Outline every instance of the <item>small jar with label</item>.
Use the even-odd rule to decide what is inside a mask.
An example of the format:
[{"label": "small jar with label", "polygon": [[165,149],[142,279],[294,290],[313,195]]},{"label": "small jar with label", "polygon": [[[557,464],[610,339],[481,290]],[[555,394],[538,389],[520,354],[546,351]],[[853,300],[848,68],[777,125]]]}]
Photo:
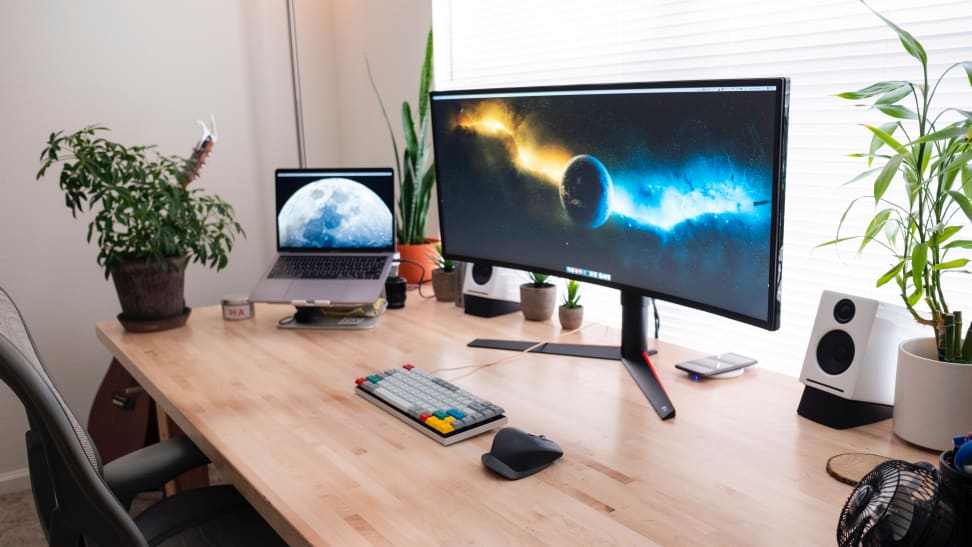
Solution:
[{"label": "small jar with label", "polygon": [[222,298],[222,312],[224,320],[240,320],[251,319],[254,315],[254,305],[246,295],[227,295]]}]

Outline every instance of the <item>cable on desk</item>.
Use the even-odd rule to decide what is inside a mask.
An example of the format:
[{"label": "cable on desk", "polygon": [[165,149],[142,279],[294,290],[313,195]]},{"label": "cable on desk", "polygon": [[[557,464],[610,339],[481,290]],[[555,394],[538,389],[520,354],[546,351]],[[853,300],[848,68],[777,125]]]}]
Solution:
[{"label": "cable on desk", "polygon": [[421,289],[422,285],[426,284],[425,277],[426,271],[424,266],[420,263],[412,260],[399,258],[394,260],[395,263],[399,263],[406,262],[420,268],[421,272],[421,276],[418,284],[415,285],[415,289],[408,289],[411,290],[417,290],[419,296],[427,299],[430,298],[434,298],[434,294],[432,295],[426,295],[422,293]]},{"label": "cable on desk", "polygon": [[[491,362],[457,366],[453,367],[442,367],[430,370],[432,374],[443,371],[449,371],[471,369],[470,371],[450,379],[450,382],[469,376],[482,369],[496,365],[514,359],[532,351],[552,341],[548,340],[543,340],[518,352],[512,353],[507,356]],[[594,322],[590,322],[582,326],[567,332],[563,334],[560,338],[568,337],[592,325],[599,324]]]}]

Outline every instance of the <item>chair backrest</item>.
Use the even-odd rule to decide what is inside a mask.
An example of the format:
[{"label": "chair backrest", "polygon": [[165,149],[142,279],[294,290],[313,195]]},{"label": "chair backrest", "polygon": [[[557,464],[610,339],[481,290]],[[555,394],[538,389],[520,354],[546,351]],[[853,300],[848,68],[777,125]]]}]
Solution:
[{"label": "chair backrest", "polygon": [[26,436],[31,485],[39,517],[50,545],[144,545],[145,541],[134,522],[103,480],[101,464],[96,450],[87,434],[61,396],[42,363],[22,316],[10,296],[0,286],[0,377],[13,391],[24,405],[29,425]]}]

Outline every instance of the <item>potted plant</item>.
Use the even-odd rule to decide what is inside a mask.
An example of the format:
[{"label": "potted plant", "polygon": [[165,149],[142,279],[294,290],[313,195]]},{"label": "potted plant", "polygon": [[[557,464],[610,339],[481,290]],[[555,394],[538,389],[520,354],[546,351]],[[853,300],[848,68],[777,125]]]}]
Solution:
[{"label": "potted plant", "polygon": [[548,282],[550,275],[531,272],[529,274],[530,282],[520,285],[520,300],[522,313],[527,320],[542,321],[549,319],[553,312],[556,302],[556,286]]},{"label": "potted plant", "polygon": [[577,280],[569,279],[566,285],[566,293],[563,299],[563,303],[559,306],[558,313],[559,319],[563,328],[569,330],[579,329],[583,321],[583,307],[580,303],[580,294],[579,292],[580,284]]},{"label": "potted plant", "polygon": [[450,302],[456,299],[458,285],[457,280],[456,264],[454,260],[448,259],[442,256],[442,248],[441,243],[435,243],[435,252],[431,258],[437,266],[432,272],[431,278],[434,294],[437,300],[445,302]]},{"label": "potted plant", "polygon": [[[838,95],[845,99],[871,103],[867,105],[892,119],[880,126],[866,125],[871,137],[868,152],[853,155],[867,159],[869,169],[852,180],[873,179],[871,194],[852,200],[840,221],[837,238],[823,245],[854,239],[860,241],[859,252],[871,243],[883,246],[891,256],[891,268],[877,279],[877,287],[893,282],[906,308],[918,323],[929,327],[933,338],[904,341],[900,346],[895,391],[894,430],[897,435],[916,444],[940,449],[947,448],[953,435],[972,430],[972,400],[966,395],[972,378],[972,330],[963,332],[962,313],[946,304],[945,277],[968,273],[968,259],[957,254],[972,248],[972,240],[959,236],[972,217],[972,146],[972,113],[963,109],[937,106],[934,95],[945,77],[955,69],[964,70],[972,85],[972,61],[954,63],[934,80],[929,79],[926,51],[916,38],[872,9],[897,35],[906,52],[920,63],[923,79],[917,83],[897,80],[876,83],[859,90]],[[852,207],[864,200],[874,200],[876,210],[863,234],[844,238],[840,230]]]},{"label": "potted plant", "polygon": [[434,160],[430,143],[427,138],[430,122],[429,92],[432,78],[433,35],[431,29],[427,36],[425,54],[420,79],[417,118],[414,117],[410,103],[406,100],[402,103],[402,123],[405,146],[400,157],[398,143],[388,115],[371,73],[370,66],[366,64],[370,81],[378,101],[391,138],[399,182],[398,197],[397,249],[402,259],[399,272],[410,284],[430,280],[434,264],[429,258],[436,240],[426,238],[425,232],[432,190],[435,184]]},{"label": "potted plant", "polygon": [[87,229],[87,242],[96,237],[99,248],[97,262],[104,270],[105,278],[112,277],[122,308],[119,319],[127,329],[139,331],[161,330],[185,324],[189,311],[184,302],[184,269],[188,262],[197,262],[219,270],[226,266],[236,235],[245,235],[241,225],[235,220],[232,206],[218,197],[187,186],[196,176],[214,141],[206,130],[191,159],[162,155],[151,146],[126,146],[98,136],[107,127],[89,126],[70,134],[61,131],[51,134],[41,154],[41,166],[36,178],[41,179],[54,164],[63,164],[58,181],[67,206],[75,217],[86,210],[95,213]]}]

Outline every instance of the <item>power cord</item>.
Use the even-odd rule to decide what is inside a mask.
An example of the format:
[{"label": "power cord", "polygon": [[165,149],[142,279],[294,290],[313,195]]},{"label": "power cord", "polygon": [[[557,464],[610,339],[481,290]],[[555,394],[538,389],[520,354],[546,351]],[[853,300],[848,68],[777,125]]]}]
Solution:
[{"label": "power cord", "polygon": [[653,314],[654,328],[654,338],[657,339],[659,338],[660,323],[660,319],[655,298],[650,298],[651,302]]},{"label": "power cord", "polygon": [[[428,371],[434,373],[445,371],[454,371],[459,370],[472,369],[465,373],[448,380],[452,382],[471,375],[485,368],[500,364],[522,356],[546,344],[551,342],[551,340],[543,340],[524,349],[518,352],[512,353],[505,357],[490,362],[450,367],[442,367]],[[560,338],[568,337],[588,327],[597,323],[591,322],[582,326],[564,333]]]},{"label": "power cord", "polygon": [[394,260],[394,263],[399,264],[403,262],[411,264],[417,267],[421,270],[421,275],[419,283],[415,285],[415,289],[408,289],[411,290],[416,290],[420,297],[427,298],[434,298],[434,295],[424,295],[421,289],[423,285],[427,283],[425,280],[426,270],[423,264],[409,259],[403,259],[399,258]]}]

